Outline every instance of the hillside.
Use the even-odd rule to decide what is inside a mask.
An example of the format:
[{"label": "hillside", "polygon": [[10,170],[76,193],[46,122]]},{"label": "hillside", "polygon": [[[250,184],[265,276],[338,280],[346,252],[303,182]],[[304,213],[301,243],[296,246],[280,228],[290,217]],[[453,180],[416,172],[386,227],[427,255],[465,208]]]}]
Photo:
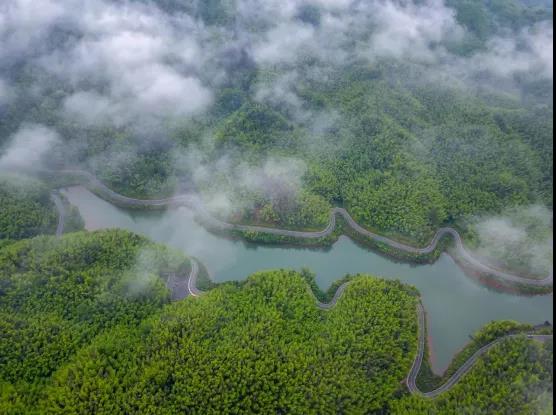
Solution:
[{"label": "hillside", "polygon": [[551,390],[552,342],[544,346],[519,338],[494,349],[456,388],[433,403],[407,395],[404,383],[415,356],[417,345],[416,291],[410,287],[369,277],[355,277],[330,312],[317,308],[305,276],[290,271],[272,271],[255,274],[244,283],[220,285],[201,297],[170,304],[163,276],[188,264],[184,257],[124,231],[71,234],[60,239],[45,237],[22,241],[0,250],[0,312],[2,316],[0,374],[2,389],[0,407],[4,413],[184,413],[353,413],[449,413],[464,402],[473,410],[496,410],[500,413],[521,413],[546,401]]}]

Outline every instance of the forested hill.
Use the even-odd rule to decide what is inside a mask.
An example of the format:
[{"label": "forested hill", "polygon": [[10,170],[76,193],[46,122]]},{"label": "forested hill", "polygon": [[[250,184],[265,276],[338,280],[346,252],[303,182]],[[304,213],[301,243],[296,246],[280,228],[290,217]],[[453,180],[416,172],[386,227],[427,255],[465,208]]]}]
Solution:
[{"label": "forested hill", "polygon": [[63,238],[43,237],[20,241],[0,249],[0,402],[0,413],[10,414],[31,411],[55,372],[98,335],[117,326],[134,327],[169,301],[169,294],[159,276],[168,271],[178,269],[185,258],[153,244],[142,238],[122,231],[111,231],[100,233],[76,233]]},{"label": "forested hill", "polygon": [[452,414],[463,408],[470,413],[526,414],[550,407],[552,377],[552,343],[541,345],[518,337],[493,350],[455,389],[432,403],[407,394],[404,382],[417,352],[417,292],[403,284],[362,276],[354,278],[334,308],[328,311],[317,308],[304,276],[291,271],[271,271],[254,274],[245,283],[220,285],[203,296],[171,304],[163,280],[171,271],[188,268],[188,261],[183,256],[125,231],[70,234],[60,239],[42,237],[18,242],[0,250],[0,414],[76,414],[269,413],[307,414],[368,413]]},{"label": "forested hill", "polygon": [[27,178],[10,176],[0,176],[0,240],[14,240],[27,238],[43,234],[51,234],[55,231],[58,218],[53,203],[50,198],[50,193],[47,187],[40,182],[31,180]]},{"label": "forested hill", "polygon": [[344,206],[363,226],[412,242],[425,242],[441,225],[457,225],[474,237],[473,220],[505,214],[507,208],[526,209],[539,206],[553,210],[553,145],[552,10],[542,2],[510,0],[454,0],[335,2],[273,1],[252,8],[251,0],[172,1],[94,1],[79,14],[68,5],[40,18],[32,32],[19,28],[23,5],[10,9],[10,28],[21,37],[3,35],[5,59],[0,59],[0,155],[0,167],[9,162],[30,166],[15,155],[24,143],[44,153],[48,167],[78,166],[91,171],[117,190],[131,196],[158,197],[186,190],[200,192],[217,213],[237,221],[302,228],[320,227],[330,206]]}]

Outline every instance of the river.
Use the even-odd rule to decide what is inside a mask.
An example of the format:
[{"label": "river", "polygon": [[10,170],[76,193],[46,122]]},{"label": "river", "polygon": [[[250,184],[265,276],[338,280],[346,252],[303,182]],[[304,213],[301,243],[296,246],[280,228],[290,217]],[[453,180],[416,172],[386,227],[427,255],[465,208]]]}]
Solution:
[{"label": "river", "polygon": [[415,266],[397,263],[360,247],[344,236],[330,250],[313,250],[300,248],[256,246],[239,241],[233,241],[212,235],[194,221],[192,212],[185,207],[164,212],[142,212],[122,210],[101,199],[84,188],[76,186],[64,190],[64,194],[72,204],[78,208],[84,220],[87,230],[118,228],[126,229],[146,236],[157,242],[167,244],[201,260],[216,282],[244,279],[254,272],[267,269],[285,268],[299,270],[305,266],[316,273],[319,286],[325,290],[336,280],[348,274],[364,273],[388,279],[397,279],[414,286],[421,292],[423,303],[427,312],[433,370],[439,374],[446,369],[454,355],[469,341],[469,336],[491,321],[508,319],[535,324],[553,320],[553,295],[529,297],[500,293],[486,287],[467,277],[448,255],[443,255],[435,264]]}]

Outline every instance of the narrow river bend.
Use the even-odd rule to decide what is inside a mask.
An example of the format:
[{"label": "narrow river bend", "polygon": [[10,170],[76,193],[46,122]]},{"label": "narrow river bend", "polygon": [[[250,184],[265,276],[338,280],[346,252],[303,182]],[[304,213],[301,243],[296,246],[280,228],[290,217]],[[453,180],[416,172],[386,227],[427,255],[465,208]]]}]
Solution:
[{"label": "narrow river bend", "polygon": [[192,212],[185,208],[160,212],[137,212],[122,210],[101,199],[82,187],[78,186],[67,189],[63,192],[70,202],[79,209],[88,230],[122,228],[147,236],[158,242],[167,244],[201,260],[208,269],[216,282],[242,279],[259,270],[280,268],[299,269],[306,267],[317,273],[317,283],[325,290],[336,280],[349,273],[366,273],[389,279],[397,279],[417,287],[422,295],[422,300],[428,314],[428,325],[431,338],[433,369],[440,373],[446,368],[456,352],[468,342],[469,336],[490,321],[508,319],[537,324],[553,318],[553,295],[526,297],[496,292],[480,285],[466,276],[448,255],[444,255],[434,265],[412,266],[393,262],[358,246],[346,237],[342,237],[330,251],[248,245],[240,241],[232,241],[212,235],[194,221]]}]

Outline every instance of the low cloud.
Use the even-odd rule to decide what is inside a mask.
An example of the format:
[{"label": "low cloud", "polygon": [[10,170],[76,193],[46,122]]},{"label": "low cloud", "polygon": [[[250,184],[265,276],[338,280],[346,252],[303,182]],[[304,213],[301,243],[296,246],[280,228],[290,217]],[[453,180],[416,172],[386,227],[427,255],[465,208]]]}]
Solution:
[{"label": "low cloud", "polygon": [[227,156],[212,162],[207,162],[198,157],[199,153],[193,150],[190,153],[179,158],[180,162],[187,162],[191,169],[196,187],[200,189],[205,203],[211,211],[224,217],[237,214],[246,209],[251,210],[256,203],[267,201],[277,205],[282,205],[295,201],[302,188],[307,166],[302,160],[285,157],[271,157],[256,165],[244,163],[237,163]]},{"label": "low cloud", "polygon": [[553,29],[552,24],[545,23],[537,25],[533,28],[522,31],[517,37],[495,38],[489,42],[486,52],[477,54],[472,58],[471,65],[477,71],[487,71],[501,77],[512,77],[518,74],[533,74],[546,79],[553,79]]},{"label": "low cloud", "polygon": [[137,297],[149,292],[159,278],[157,269],[155,269],[155,264],[159,263],[159,253],[152,249],[144,248],[138,251],[134,265],[129,272],[129,276],[126,282],[126,294],[132,297]]},{"label": "low cloud", "polygon": [[62,21],[67,14],[67,11],[61,2],[53,0],[41,0],[39,5],[34,0],[5,0],[0,5],[0,57],[0,61],[5,61],[9,62],[14,59],[18,59],[31,56],[44,42],[49,32],[56,23]]},{"label": "low cloud", "polygon": [[[159,143],[169,137],[174,127],[186,125],[197,117],[203,119],[221,88],[240,89],[249,96],[245,99],[267,103],[296,123],[315,131],[334,110],[334,102],[322,113],[300,93],[302,89],[334,84],[355,65],[377,66],[383,60],[400,62],[419,68],[402,80],[395,71],[391,74],[393,81],[422,84],[428,81],[475,86],[479,78],[501,77],[506,87],[516,75],[527,74],[537,78],[552,79],[553,37],[552,22],[546,22],[516,34],[499,35],[490,41],[481,52],[465,57],[453,54],[450,47],[470,34],[456,22],[455,11],[442,0],[266,0],[241,0],[216,2],[210,14],[219,14],[220,3],[225,4],[223,25],[214,25],[200,14],[202,1],[182,2],[170,13],[172,2],[117,0],[44,0],[39,3],[29,0],[3,0],[0,5],[0,105],[19,99],[47,103],[48,116],[77,130],[90,127],[82,134],[92,140],[114,125],[125,139],[103,141],[98,146],[74,136],[68,149],[90,158],[108,159],[123,148]],[[319,148],[314,136],[302,144]],[[255,73],[256,82],[247,83]]]},{"label": "low cloud", "polygon": [[48,152],[54,145],[60,142],[60,138],[57,132],[42,125],[34,124],[28,124],[21,127],[17,133],[13,135],[9,141],[6,149],[0,153],[0,169],[38,168],[42,165],[43,159]]},{"label": "low cloud", "polygon": [[[64,101],[61,109],[69,118],[89,124],[100,122],[118,125],[152,122],[193,115],[205,110],[212,103],[212,91],[201,78],[204,61],[210,54],[203,52],[201,43],[206,33],[193,18],[185,14],[168,15],[153,4],[127,1],[118,2],[102,0],[82,2],[74,0],[42,1],[38,4],[30,0],[7,0],[0,5],[0,70],[21,61],[40,68],[52,77],[61,81],[73,91]],[[34,85],[43,91],[48,85]]]},{"label": "low cloud", "polygon": [[[118,126],[135,125],[139,131],[144,125],[185,118],[202,113],[209,108],[213,100],[213,90],[226,83],[236,72],[241,59],[251,60],[264,69],[279,66],[284,72],[270,85],[256,91],[257,99],[269,99],[272,95],[297,110],[300,106],[293,87],[280,94],[275,93],[312,73],[293,71],[295,66],[310,67],[316,77],[335,67],[341,67],[363,58],[372,63],[384,58],[432,65],[431,72],[445,72],[457,80],[482,70],[503,78],[525,72],[552,79],[553,35],[552,22],[545,22],[518,34],[491,40],[484,51],[467,58],[456,57],[446,50],[446,45],[456,43],[464,37],[466,30],[457,23],[454,10],[440,0],[404,1],[382,0],[272,0],[266,1],[242,0],[226,3],[231,23],[218,27],[205,23],[199,15],[197,2],[171,14],[153,2],[94,0],[83,2],[76,0],[42,0],[39,5],[30,0],[5,0],[0,6],[0,70],[22,61],[61,81],[69,95],[62,101],[60,110],[66,117],[88,125],[111,124]],[[44,89],[45,85],[32,85],[35,90]]]},{"label": "low cloud", "polygon": [[255,60],[259,63],[265,65],[288,64],[295,63],[301,53],[305,52],[309,54],[317,47],[314,43],[315,30],[312,26],[295,22],[285,22],[270,30],[266,35],[265,41],[260,43],[254,48],[253,53]]},{"label": "low cloud", "polygon": [[426,0],[417,4],[410,2],[373,2],[372,11],[372,18],[376,28],[371,40],[368,56],[389,57],[418,61],[433,62],[437,60],[439,55],[444,54],[443,44],[461,39],[465,30],[456,23],[455,11],[445,6],[444,1],[440,0]]},{"label": "low cloud", "polygon": [[[70,16],[82,32],[79,41],[38,59],[43,68],[57,76],[62,75],[71,82],[77,91],[63,102],[65,112],[89,123],[108,120],[117,125],[128,124],[147,120],[157,120],[187,116],[201,112],[211,103],[212,94],[199,78],[198,72],[202,62],[201,47],[194,35],[194,21],[188,17],[171,18],[154,6],[132,3],[107,3],[99,0],[87,4],[79,15]],[[81,89],[85,81],[96,88]]]},{"label": "low cloud", "polygon": [[479,255],[501,261],[504,265],[509,263],[518,269],[526,269],[533,273],[541,275],[546,274],[553,268],[553,234],[552,229],[553,213],[543,206],[534,205],[526,207],[509,209],[504,215],[484,218],[475,222],[473,227],[479,238],[479,245],[476,251]]}]

